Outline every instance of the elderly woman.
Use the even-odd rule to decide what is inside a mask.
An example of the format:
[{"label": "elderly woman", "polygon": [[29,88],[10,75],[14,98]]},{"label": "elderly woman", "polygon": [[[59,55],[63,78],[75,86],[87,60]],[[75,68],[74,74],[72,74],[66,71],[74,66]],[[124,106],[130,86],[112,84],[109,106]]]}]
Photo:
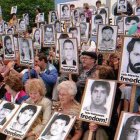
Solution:
[{"label": "elderly woman", "polygon": [[5,88],[7,91],[4,98],[6,100],[17,104],[21,104],[23,101],[27,100],[29,96],[27,95],[23,89],[23,85],[21,80],[17,75],[13,74],[8,74],[10,75],[6,76],[4,80],[5,84]]},{"label": "elderly woman", "polygon": [[[60,101],[55,103],[54,106],[54,111],[58,111],[62,113],[70,115],[74,115],[78,117],[80,109],[80,105],[74,98],[77,92],[77,88],[75,83],[72,81],[64,81],[57,86],[57,87],[59,99]],[[74,123],[74,127],[69,135],[67,139],[74,140],[79,140],[82,134],[81,123],[81,122],[77,120],[75,124]]]},{"label": "elderly woman", "polygon": [[35,122],[31,129],[28,133],[25,139],[28,140],[34,140],[42,130],[43,129],[50,118],[51,114],[51,108],[52,104],[50,100],[45,97],[46,91],[45,85],[44,84],[42,80],[40,79],[30,79],[26,82],[25,87],[25,89],[27,93],[28,93],[30,98],[25,102],[36,105],[42,106],[42,110],[39,116]]}]

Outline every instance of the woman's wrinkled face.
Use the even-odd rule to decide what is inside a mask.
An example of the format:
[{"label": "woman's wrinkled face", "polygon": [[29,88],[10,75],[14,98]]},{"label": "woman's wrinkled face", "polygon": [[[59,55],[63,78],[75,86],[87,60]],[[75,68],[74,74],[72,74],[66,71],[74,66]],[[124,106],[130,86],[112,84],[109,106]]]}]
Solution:
[{"label": "woman's wrinkled face", "polygon": [[59,94],[59,99],[61,104],[66,104],[72,101],[73,97],[73,96],[69,94],[67,89],[61,89],[60,91],[59,89],[58,96]]}]

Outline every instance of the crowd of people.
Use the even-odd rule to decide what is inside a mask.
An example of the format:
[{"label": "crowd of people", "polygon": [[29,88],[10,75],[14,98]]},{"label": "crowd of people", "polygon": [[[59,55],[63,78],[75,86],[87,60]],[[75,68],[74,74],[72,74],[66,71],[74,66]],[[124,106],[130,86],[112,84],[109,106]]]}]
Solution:
[{"label": "crowd of people", "polygon": [[[123,45],[123,40],[124,34],[117,34],[117,43],[115,44],[112,38],[114,32],[117,32],[108,24],[112,24],[107,17],[107,11],[102,9],[102,4],[100,0],[97,0],[94,11],[88,3],[84,3],[82,7],[77,7],[73,4],[64,4],[60,6],[60,16],[57,15],[56,11],[49,12],[50,20],[50,24],[44,21],[42,22],[39,21],[39,16],[42,12],[40,8],[36,9],[35,23],[33,29],[33,34],[28,28],[29,16],[27,20],[24,17],[19,20],[17,18],[17,13],[13,13],[9,22],[4,21],[1,14],[0,17],[0,25],[2,25],[1,40],[0,44],[2,53],[0,63],[0,100],[5,100],[12,103],[21,105],[24,102],[34,105],[42,106],[41,112],[24,138],[26,140],[36,140],[55,111],[65,114],[76,116],[76,120],[72,128],[67,137],[67,140],[87,140],[91,131],[92,133],[91,140],[114,140],[115,135],[119,119],[122,111],[130,112],[131,92],[133,87],[133,83],[128,83],[118,82],[117,83],[121,61],[121,56]],[[100,113],[106,112],[106,107],[100,106],[106,104],[106,98],[110,93],[110,87],[107,80],[113,80],[117,82],[115,92],[114,102],[109,126],[104,126],[91,122],[82,121],[79,117],[86,81],[89,78],[98,80],[101,79],[106,80],[96,87],[96,82],[92,83],[90,91],[91,91],[92,100],[98,104],[92,104],[84,108],[87,111],[91,110]],[[140,52],[139,48],[140,42],[140,35],[138,32],[139,26],[139,18],[127,19],[127,16],[133,15],[134,13],[133,7],[129,1],[126,1],[126,11],[119,13],[117,11],[117,4],[114,10],[114,16],[126,17],[126,25],[131,24],[131,27],[127,31],[129,35],[133,35],[137,39],[133,39],[128,43],[127,48],[129,59],[127,69],[127,73],[140,75],[139,58]],[[133,119],[137,125],[134,128],[136,132],[123,130],[128,136],[121,135],[120,140],[137,140],[140,136],[140,116],[136,117],[130,117],[126,122],[126,123]],[[108,53],[97,52],[97,38],[99,25],[104,23],[103,19],[104,15],[107,25],[101,29],[102,36],[101,43],[101,50],[108,48],[117,48],[114,52]],[[30,120],[34,112],[31,112],[30,117],[23,121],[22,118],[17,117],[17,121],[12,127],[18,130],[21,129],[26,129],[22,122]],[[43,137],[49,140],[61,140],[61,136],[56,133],[51,132],[52,128]],[[61,65],[65,65],[70,69],[77,66],[79,73],[65,72],[61,73],[60,69]],[[59,51],[56,45],[61,43],[56,41],[58,41],[57,34],[60,34],[59,39],[64,39],[62,47],[63,52],[58,56],[56,55]],[[21,41],[18,42],[20,50],[15,48],[15,43],[12,39],[18,34]],[[8,103],[0,110],[0,114],[6,114],[6,108],[12,111],[13,107],[9,109]],[[66,126],[70,120],[67,118],[66,122],[61,122],[61,125],[56,125],[58,126],[57,130],[62,132],[60,127]],[[74,49],[75,45],[70,38],[77,38],[79,44],[76,49]],[[3,140],[10,139],[10,137],[0,133],[0,139]],[[140,107],[140,93],[135,101]],[[63,115],[59,115],[54,122],[58,123]],[[6,33],[7,29],[13,28],[14,33]],[[96,91],[103,89],[106,90],[99,95]],[[140,0],[136,0],[136,6],[140,7]],[[0,115],[0,126],[4,120],[3,120],[2,115]],[[31,44],[27,38],[32,38],[33,48]],[[140,112],[140,108],[137,107],[136,112],[138,115]],[[77,58],[73,57],[76,50],[77,52]],[[65,21],[62,24],[58,17]],[[92,20],[95,28],[92,31]],[[92,19],[92,14],[96,15],[93,21]],[[133,135],[133,139],[129,139],[129,135]],[[21,60],[27,63],[21,65]],[[83,49],[84,44],[88,46],[87,48]],[[50,44],[49,48],[43,46]],[[14,59],[11,59],[14,53],[15,55]],[[134,123],[130,122],[130,125],[135,125]],[[60,61],[59,57],[64,59]],[[123,0],[120,0],[121,5]],[[70,37],[72,32],[73,37]],[[59,56],[63,54],[65,56]],[[53,125],[49,127],[55,127]]]}]

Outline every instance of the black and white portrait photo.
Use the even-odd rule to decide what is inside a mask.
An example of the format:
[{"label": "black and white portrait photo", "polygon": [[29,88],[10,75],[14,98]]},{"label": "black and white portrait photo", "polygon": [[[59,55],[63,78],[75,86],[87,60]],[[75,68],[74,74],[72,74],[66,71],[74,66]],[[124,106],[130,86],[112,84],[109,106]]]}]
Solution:
[{"label": "black and white portrait photo", "polygon": [[110,121],[110,119],[112,112],[112,105],[113,107],[115,93],[116,85],[115,81],[100,80],[88,79],[86,83],[86,86],[84,91],[84,95],[82,101],[82,105],[80,113],[79,118],[86,121],[93,121],[98,124],[105,125],[109,125]]},{"label": "black and white portrait photo", "polygon": [[105,15],[106,19],[106,24],[109,24],[109,8],[107,7],[102,7],[98,9],[97,13],[102,15],[103,13]]},{"label": "black and white portrait photo", "polygon": [[123,47],[122,60],[120,70],[119,80],[125,82],[140,84],[140,51],[139,47],[140,43],[140,38],[130,37],[124,37]]},{"label": "black and white portrait photo", "polygon": [[38,16],[38,22],[37,20],[38,23],[43,22],[44,22],[44,13],[39,13]]},{"label": "black and white portrait photo", "polygon": [[70,4],[61,4],[60,7],[60,19],[63,20],[70,20],[70,15],[71,17],[70,12]]},{"label": "black and white portrait photo", "polygon": [[54,24],[55,21],[58,20],[57,11],[50,11],[49,14],[49,24]]},{"label": "black and white portrait photo", "polygon": [[80,12],[79,16],[80,18],[80,22],[86,22],[86,16],[84,12]]},{"label": "black and white portrait photo", "polygon": [[77,9],[76,8],[73,12],[72,17],[74,26],[75,25],[78,23],[79,23],[79,17],[80,19],[79,14],[79,10]]},{"label": "black and white portrait photo", "polygon": [[41,106],[37,106],[28,104],[27,103],[23,103],[20,107],[19,109],[3,131],[3,133],[12,137],[19,139],[23,139],[25,136],[27,132],[33,123],[40,112],[41,110]]},{"label": "black and white portrait photo", "polygon": [[134,14],[140,16],[140,7],[135,7],[134,10]]},{"label": "black and white portrait photo", "polygon": [[138,25],[136,24],[140,23],[140,19],[139,16],[126,16],[128,17],[124,17],[124,32],[129,31],[129,29],[134,25]]},{"label": "black and white portrait photo", "polygon": [[41,49],[41,43],[42,37],[41,39],[42,30],[39,28],[33,28],[33,43],[34,49]]},{"label": "black and white portrait photo", "polygon": [[76,118],[75,116],[67,115],[61,113],[55,112],[48,123],[43,131],[39,137],[38,140],[65,140],[67,135],[72,127],[74,123]]},{"label": "black and white portrait photo", "polygon": [[72,73],[76,73],[80,72],[78,70],[78,48],[77,39],[75,38],[70,38],[66,39],[59,39],[59,43],[60,55],[60,72]]},{"label": "black and white portrait photo", "polygon": [[14,43],[15,51],[18,51],[19,50],[18,45],[18,37],[19,36],[15,35],[13,37],[14,42],[13,40]]},{"label": "black and white portrait photo", "polygon": [[97,44],[97,48],[99,52],[115,52],[116,49],[117,35],[118,26],[112,25],[113,26],[107,25],[98,25],[99,29],[98,29]]},{"label": "black and white portrait photo", "polygon": [[62,38],[72,38],[72,34],[70,33],[57,33],[56,35],[56,39],[55,46],[56,44],[55,52],[56,58],[59,58],[59,41],[58,40]]},{"label": "black and white portrait photo", "polygon": [[139,140],[140,136],[140,115],[135,113],[134,115],[134,113],[126,112],[122,112],[120,118],[119,122],[115,136],[115,140]]},{"label": "black and white portrait photo", "polygon": [[0,129],[2,129],[5,125],[11,118],[17,110],[19,106],[19,105],[11,103],[11,102],[6,101],[2,101],[0,104]]},{"label": "black and white portrait photo", "polygon": [[0,35],[4,34],[4,24],[2,23],[0,23]]},{"label": "black and white portrait photo", "polygon": [[105,24],[106,22],[105,23],[106,19],[105,14],[95,14],[97,15],[92,15],[91,26],[91,35],[94,36],[92,35],[97,35],[98,27],[99,24]]},{"label": "black and white portrait photo", "polygon": [[127,12],[127,0],[117,0],[117,13],[122,13]]},{"label": "black and white portrait photo", "polygon": [[34,62],[34,55],[33,50],[32,39],[30,38],[18,38],[19,49],[20,55],[20,64],[27,65],[32,65]]},{"label": "black and white portrait photo", "polygon": [[60,20],[56,20],[54,23],[54,29],[56,33],[61,33],[62,29],[61,28],[61,21]]},{"label": "black and white portrait photo", "polygon": [[11,14],[14,14],[15,13],[16,15],[17,11],[17,6],[13,6],[12,8],[11,6]]},{"label": "black and white portrait photo", "polygon": [[13,36],[11,35],[4,35],[6,36],[2,36],[3,47],[4,53],[4,58],[7,59],[14,59],[15,57],[15,50],[13,40]]},{"label": "black and white portrait photo", "polygon": [[14,33],[14,28],[6,28],[5,31],[7,35],[13,35]]},{"label": "black and white portrait photo", "polygon": [[55,43],[55,35],[54,26],[52,24],[48,24],[44,26],[43,35],[43,42],[44,46],[47,45],[51,45]]},{"label": "black and white portrait photo", "polygon": [[25,19],[18,19],[18,32],[22,32],[26,31],[26,24]]},{"label": "black and white portrait photo", "polygon": [[89,37],[89,23],[85,22],[81,22],[80,25],[81,41],[81,42],[85,42],[86,43],[88,41]]},{"label": "black and white portrait photo", "polygon": [[23,16],[24,21],[25,19],[25,24],[28,25],[29,25],[29,14],[28,13],[24,13]]},{"label": "black and white portrait photo", "polygon": [[70,27],[68,30],[69,33],[71,33],[73,38],[77,38],[78,44],[79,49],[81,45],[80,29],[80,27],[78,26],[73,26],[75,27]]},{"label": "black and white portrait photo", "polygon": [[123,34],[124,32],[124,17],[122,16],[116,16],[114,22],[115,25],[118,25],[118,34]]}]

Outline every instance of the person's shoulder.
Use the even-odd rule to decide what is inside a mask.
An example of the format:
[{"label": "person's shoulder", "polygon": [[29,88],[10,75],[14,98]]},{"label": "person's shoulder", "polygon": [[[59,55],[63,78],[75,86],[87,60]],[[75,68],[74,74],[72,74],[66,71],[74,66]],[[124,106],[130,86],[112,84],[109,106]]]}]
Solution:
[{"label": "person's shoulder", "polygon": [[52,71],[50,70],[56,70],[55,66],[52,64],[48,63],[49,67],[48,65],[48,70]]},{"label": "person's shoulder", "polygon": [[47,104],[52,104],[52,101],[49,99],[45,97],[43,97],[41,101],[42,103]]}]

